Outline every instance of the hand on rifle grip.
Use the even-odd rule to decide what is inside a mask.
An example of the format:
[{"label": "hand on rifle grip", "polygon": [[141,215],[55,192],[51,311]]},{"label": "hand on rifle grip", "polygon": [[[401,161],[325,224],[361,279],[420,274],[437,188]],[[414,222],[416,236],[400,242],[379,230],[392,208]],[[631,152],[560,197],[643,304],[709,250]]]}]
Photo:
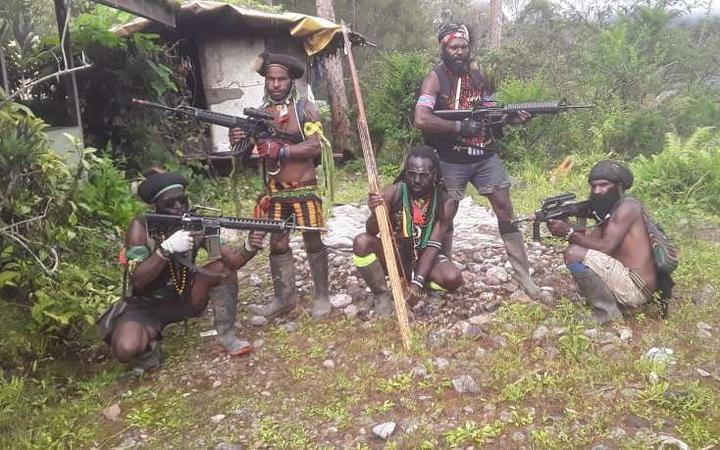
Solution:
[{"label": "hand on rifle grip", "polygon": [[523,124],[527,122],[532,118],[532,114],[524,110],[522,110],[507,118],[505,122],[512,124]]},{"label": "hand on rifle grip", "polygon": [[250,244],[257,249],[262,249],[264,246],[264,239],[266,235],[264,231],[255,230],[251,230],[248,236],[248,240]]},{"label": "hand on rifle grip", "polygon": [[279,159],[279,153],[282,148],[283,144],[277,141],[273,140],[264,140],[257,145],[258,155],[259,157],[264,158]]},{"label": "hand on rifle grip", "polygon": [[558,237],[565,237],[570,229],[570,225],[567,221],[563,220],[553,219],[549,219],[547,222],[547,226],[552,235]]},{"label": "hand on rifle grip", "polygon": [[463,137],[470,137],[478,135],[483,131],[483,127],[481,123],[470,119],[466,119],[461,122],[459,134]]},{"label": "hand on rifle grip", "polygon": [[239,142],[240,141],[247,138],[247,135],[243,129],[239,128],[230,128],[228,134],[229,140],[231,145],[233,146]]},{"label": "hand on rifle grip", "polygon": [[159,245],[170,254],[179,253],[183,253],[189,251],[193,246],[193,237],[190,231],[184,230],[178,230]]}]

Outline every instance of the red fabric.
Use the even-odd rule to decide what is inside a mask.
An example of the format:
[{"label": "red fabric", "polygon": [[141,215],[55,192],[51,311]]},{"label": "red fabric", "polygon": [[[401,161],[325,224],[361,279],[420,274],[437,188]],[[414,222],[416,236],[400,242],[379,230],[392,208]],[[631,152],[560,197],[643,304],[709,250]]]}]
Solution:
[{"label": "red fabric", "polygon": [[413,202],[412,215],[413,213],[413,223],[416,225],[424,225],[425,223],[425,216],[423,212],[418,206],[417,204]]},{"label": "red fabric", "polygon": [[127,266],[128,262],[126,254],[126,250],[123,246],[120,251],[119,253],[118,260],[121,265],[126,266]]}]

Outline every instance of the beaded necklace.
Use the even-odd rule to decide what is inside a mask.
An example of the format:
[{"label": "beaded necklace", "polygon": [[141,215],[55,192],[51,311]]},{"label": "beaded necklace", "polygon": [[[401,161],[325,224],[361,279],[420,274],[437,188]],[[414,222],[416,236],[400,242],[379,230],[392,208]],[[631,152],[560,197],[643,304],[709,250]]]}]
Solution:
[{"label": "beaded necklace", "polygon": [[[167,263],[171,276],[171,280],[173,285],[175,289],[178,294],[182,294],[186,287],[189,270],[187,267],[181,265],[178,269],[171,258]],[[165,233],[160,231],[160,236],[163,242],[166,238]]]},{"label": "beaded necklace", "polygon": [[435,187],[430,195],[426,199],[411,200],[406,183],[401,184],[403,207],[403,223],[402,228],[404,237],[412,237],[416,243],[413,247],[423,249],[426,247],[434,226],[436,216],[437,196],[437,188]]}]

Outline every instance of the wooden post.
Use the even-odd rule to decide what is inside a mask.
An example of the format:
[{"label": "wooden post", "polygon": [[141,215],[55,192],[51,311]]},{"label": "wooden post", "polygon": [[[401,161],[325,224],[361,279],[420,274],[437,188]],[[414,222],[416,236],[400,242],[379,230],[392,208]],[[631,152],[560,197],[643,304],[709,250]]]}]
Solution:
[{"label": "wooden post", "polygon": [[[380,237],[388,273],[403,345],[406,351],[410,350],[410,331],[405,303],[405,296],[403,290],[403,283],[399,272],[394,249],[394,245],[388,212],[384,204],[380,204],[375,210],[380,233]],[[343,21],[342,28],[345,52],[348,59],[358,110],[358,129],[366,167],[371,192],[375,194],[381,194],[376,161],[374,155],[365,113],[364,104],[347,29]]]}]

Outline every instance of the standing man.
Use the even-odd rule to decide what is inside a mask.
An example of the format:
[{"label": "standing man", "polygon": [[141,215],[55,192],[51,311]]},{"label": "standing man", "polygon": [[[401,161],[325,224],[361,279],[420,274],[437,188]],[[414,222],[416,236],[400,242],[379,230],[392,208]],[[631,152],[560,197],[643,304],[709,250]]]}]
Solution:
[{"label": "standing man", "polygon": [[[210,299],[214,310],[214,322],[217,332],[216,344],[235,357],[253,351],[250,343],[235,336],[234,327],[236,321],[238,284],[236,271],[254,257],[262,240],[262,233],[252,232],[248,241],[237,250],[225,244],[220,247],[220,259],[210,262],[198,271],[191,270],[200,241],[190,232],[175,226],[149,226],[144,215],[133,220],[126,234],[124,253],[126,264],[126,297],[102,315],[98,322],[103,339],[110,344],[113,355],[124,363],[131,364],[135,370],[147,371],[161,365],[163,357],[160,346],[163,328],[168,324],[183,321],[201,314]],[[138,196],[152,206],[155,213],[180,216],[188,211],[188,199],[185,193],[187,182],[180,174],[167,172],[152,174],[138,186]]]},{"label": "standing man", "polygon": [[554,236],[567,238],[569,246],[565,252],[565,261],[576,283],[592,310],[592,318],[601,324],[622,317],[619,306],[636,307],[652,299],[653,293],[660,284],[644,215],[644,207],[640,201],[625,195],[625,191],[633,185],[633,176],[629,169],[616,161],[606,160],[598,163],[591,170],[588,178],[592,213],[601,223],[588,234],[577,231],[565,220],[548,220],[548,228]]},{"label": "standing man", "polygon": [[[435,148],[439,154],[443,179],[451,196],[457,201],[463,198],[469,181],[479,193],[487,197],[498,219],[498,227],[505,246],[508,258],[514,270],[514,279],[530,297],[536,297],[539,291],[529,274],[529,263],[522,234],[512,222],[513,210],[509,193],[510,181],[502,161],[496,153],[498,145],[496,139],[502,136],[502,125],[486,129],[478,122],[469,119],[461,121],[445,120],[433,114],[434,110],[461,109],[470,109],[478,102],[485,102],[493,93],[477,63],[471,59],[469,32],[464,25],[451,24],[441,27],[438,33],[442,63],[436,66],[424,80],[415,109],[415,126],[423,132],[425,143]],[[530,114],[523,111],[515,115],[506,118],[505,123],[516,124],[524,123],[530,119]],[[453,226],[443,239],[443,253],[451,258]]]},{"label": "standing man", "polygon": [[[318,107],[305,98],[298,98],[293,81],[304,75],[304,66],[292,56],[282,54],[264,53],[259,56],[257,72],[265,78],[265,95],[261,109],[272,114],[278,131],[291,134],[300,134],[304,139],[301,143],[293,144],[277,139],[268,139],[257,143],[257,151],[263,165],[267,192],[256,204],[256,218],[286,219],[293,214],[299,226],[322,227],[324,222],[321,199],[317,195],[317,181],[314,161],[321,157],[321,151],[331,151],[325,143]],[[275,297],[272,303],[262,308],[254,308],[255,313],[271,318],[286,314],[294,309],[296,303],[295,292],[295,267],[288,234],[272,234],[270,241],[270,265]],[[331,307],[328,296],[328,253],[318,231],[302,233],[314,286],[313,317],[318,318],[329,314]],[[234,145],[246,136],[242,129],[236,128],[229,131],[230,144]],[[325,183],[331,182],[326,172]]]},{"label": "standing man", "polygon": [[410,149],[402,172],[395,183],[383,189],[383,194],[371,194],[367,203],[372,213],[366,223],[366,232],[355,237],[353,245],[353,261],[373,294],[376,314],[386,316],[393,312],[392,298],[385,280],[385,273],[380,259],[383,254],[375,209],[380,204],[384,202],[389,214],[393,233],[396,241],[403,274],[410,284],[409,302],[413,304],[427,287],[437,290],[456,290],[462,285],[462,277],[457,267],[441,252],[441,240],[451,224],[457,208],[457,202],[450,199],[440,180],[438,155],[433,148],[422,145]]}]

